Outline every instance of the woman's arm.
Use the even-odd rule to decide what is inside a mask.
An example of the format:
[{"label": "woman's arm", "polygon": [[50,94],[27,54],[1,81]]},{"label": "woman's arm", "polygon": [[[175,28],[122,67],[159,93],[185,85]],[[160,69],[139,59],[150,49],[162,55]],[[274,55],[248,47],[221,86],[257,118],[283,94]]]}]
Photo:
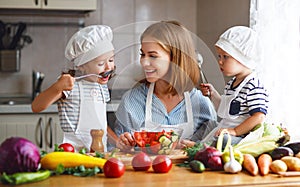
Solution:
[{"label": "woman's arm", "polygon": [[40,112],[44,110],[56,101],[63,96],[63,91],[73,90],[73,87],[75,79],[71,76],[68,74],[64,74],[52,85],[47,89],[39,94],[33,101],[31,107],[33,112]]}]

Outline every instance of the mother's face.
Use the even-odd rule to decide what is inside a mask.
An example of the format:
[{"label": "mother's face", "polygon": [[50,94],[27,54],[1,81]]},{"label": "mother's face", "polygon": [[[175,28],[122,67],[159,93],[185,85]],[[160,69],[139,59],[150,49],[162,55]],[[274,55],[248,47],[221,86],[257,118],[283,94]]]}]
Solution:
[{"label": "mother's face", "polygon": [[170,54],[161,47],[158,43],[153,41],[146,38],[145,37],[142,41],[141,47],[140,52],[141,50],[140,57],[140,62],[144,70],[146,78],[148,82],[155,82],[160,79],[164,79],[166,76],[169,70],[170,62]]}]

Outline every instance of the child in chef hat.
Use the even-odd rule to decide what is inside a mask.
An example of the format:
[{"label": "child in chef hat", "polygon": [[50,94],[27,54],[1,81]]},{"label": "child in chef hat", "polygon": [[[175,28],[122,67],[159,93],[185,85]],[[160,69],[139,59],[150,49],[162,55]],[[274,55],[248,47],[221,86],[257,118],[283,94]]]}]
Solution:
[{"label": "child in chef hat", "polygon": [[[224,94],[221,96],[211,84],[201,84],[200,88],[203,94],[209,97],[217,110],[217,114],[221,119],[220,123],[214,122],[207,122],[207,126],[218,126],[210,131],[203,134],[196,133],[192,139],[195,141],[200,139],[203,142],[214,142],[224,128],[232,138],[232,144],[236,144],[244,138],[255,126],[264,122],[268,109],[268,95],[262,83],[256,75],[255,70],[259,61],[261,50],[257,33],[249,27],[241,26],[234,26],[225,31],[219,38],[215,45],[218,56],[218,62],[220,69],[224,76],[232,77],[226,85],[224,90]],[[223,143],[227,143],[227,136],[225,136]]]},{"label": "child in chef hat", "polygon": [[[76,71],[81,75],[89,75],[82,78],[73,78],[78,73],[72,74],[62,74],[56,82],[36,97],[32,103],[32,112],[38,112],[43,111],[52,104],[57,101],[61,128],[64,132],[64,138],[63,142],[71,143],[77,151],[83,148],[90,150],[92,139],[90,132],[93,129],[103,129],[103,135],[102,139],[103,145],[103,151],[107,151],[107,132],[109,137],[116,138],[112,130],[107,126],[106,109],[106,104],[110,99],[107,83],[115,67],[114,60],[114,48],[112,43],[113,35],[111,28],[105,25],[92,25],[84,28],[75,33],[70,39],[65,50],[65,56],[73,66],[73,73]],[[101,75],[100,77],[94,75]]]}]

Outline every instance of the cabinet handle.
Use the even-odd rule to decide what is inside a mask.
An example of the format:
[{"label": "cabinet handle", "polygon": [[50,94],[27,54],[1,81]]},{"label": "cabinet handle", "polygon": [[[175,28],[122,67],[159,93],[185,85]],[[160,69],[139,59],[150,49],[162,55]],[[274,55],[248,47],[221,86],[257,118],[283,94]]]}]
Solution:
[{"label": "cabinet handle", "polygon": [[[51,118],[49,118],[45,131],[45,140],[47,144],[49,147],[50,148],[54,147],[53,146],[53,128],[52,130],[53,126],[53,119]],[[49,131],[49,135],[50,135],[49,139],[50,139],[48,143],[48,129]]]},{"label": "cabinet handle", "polygon": [[38,5],[38,1],[40,0],[35,0],[35,5]]},{"label": "cabinet handle", "polygon": [[[38,121],[37,127],[36,130],[36,141],[39,147],[42,148],[43,146],[43,121],[41,116]],[[37,135],[39,132],[39,139],[38,141],[38,137]]]},{"label": "cabinet handle", "polygon": [[44,3],[47,7],[48,3],[48,0],[44,0]]}]

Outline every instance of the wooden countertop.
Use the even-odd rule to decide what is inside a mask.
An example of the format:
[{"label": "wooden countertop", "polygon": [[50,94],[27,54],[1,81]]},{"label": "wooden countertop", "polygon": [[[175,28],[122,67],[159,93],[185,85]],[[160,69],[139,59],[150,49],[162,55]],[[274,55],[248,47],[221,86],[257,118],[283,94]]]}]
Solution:
[{"label": "wooden countertop", "polygon": [[[169,173],[161,174],[154,173],[152,169],[146,172],[137,172],[128,166],[123,176],[119,178],[106,178],[103,173],[92,177],[78,177],[67,175],[53,176],[43,181],[20,185],[17,187],[57,187],[62,186],[91,187],[107,186],[111,187],[120,186],[136,187],[149,186],[161,187],[170,186],[174,187],[178,186],[182,187],[187,186],[200,186],[204,187],[215,186],[261,186],[265,187],[270,186],[300,186],[300,177],[279,177],[273,173],[266,176],[251,176],[245,171],[235,174],[228,174],[222,171],[205,171],[202,173],[195,173],[186,168],[184,168],[173,165],[173,166]],[[0,186],[8,186],[6,185],[0,184]]]}]

